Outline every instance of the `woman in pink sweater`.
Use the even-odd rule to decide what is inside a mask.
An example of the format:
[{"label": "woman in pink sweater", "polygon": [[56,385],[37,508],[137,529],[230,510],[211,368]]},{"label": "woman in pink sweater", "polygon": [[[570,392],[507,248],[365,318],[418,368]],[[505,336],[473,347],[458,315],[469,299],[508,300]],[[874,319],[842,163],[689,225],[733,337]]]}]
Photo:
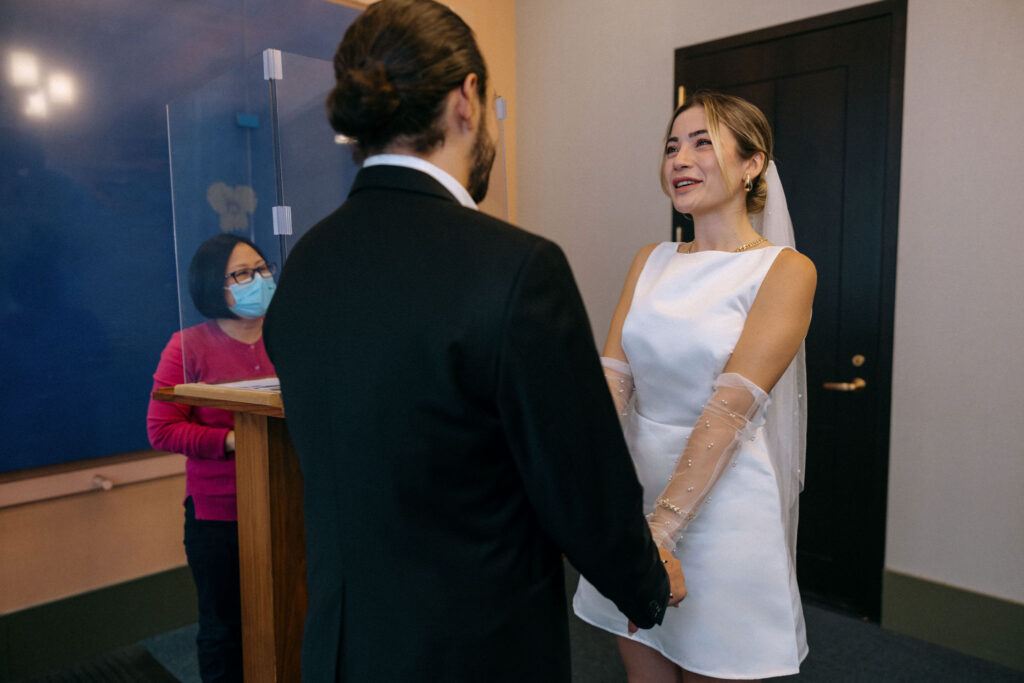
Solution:
[{"label": "woman in pink sweater", "polygon": [[[203,681],[242,681],[241,633],[233,417],[231,411],[150,400],[147,418],[148,437],[154,448],[186,455],[185,549],[198,594],[199,622],[197,645],[200,673]],[[189,291],[196,308],[210,320],[172,335],[154,375],[154,389],[190,382],[217,383],[271,376],[275,373],[264,349],[262,334],[263,316],[274,290],[274,264],[267,262],[254,243],[240,236],[220,234],[201,244],[189,267]]]}]

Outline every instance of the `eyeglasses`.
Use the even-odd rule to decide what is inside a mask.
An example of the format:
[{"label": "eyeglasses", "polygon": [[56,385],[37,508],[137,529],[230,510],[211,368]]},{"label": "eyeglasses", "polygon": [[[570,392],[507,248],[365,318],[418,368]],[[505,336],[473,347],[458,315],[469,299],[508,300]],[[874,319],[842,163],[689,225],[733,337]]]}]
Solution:
[{"label": "eyeglasses", "polygon": [[246,284],[251,283],[255,275],[265,278],[271,277],[276,273],[277,269],[276,264],[268,262],[254,269],[244,268],[225,275],[225,281],[233,280],[236,284]]}]

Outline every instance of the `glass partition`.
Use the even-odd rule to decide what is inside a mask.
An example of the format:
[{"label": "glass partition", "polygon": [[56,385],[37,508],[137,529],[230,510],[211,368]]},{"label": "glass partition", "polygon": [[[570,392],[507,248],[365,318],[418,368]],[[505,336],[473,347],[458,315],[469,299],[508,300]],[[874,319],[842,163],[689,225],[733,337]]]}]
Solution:
[{"label": "glass partition", "polygon": [[[193,92],[167,105],[167,117],[184,382],[222,383],[273,375],[273,370],[249,340],[260,334],[244,321],[259,318],[260,300],[269,296],[264,278],[273,284],[295,240],[343,201],[357,169],[347,148],[336,145],[324,113],[324,102],[334,79],[330,62],[270,50],[250,58],[243,66],[219,76]],[[258,255],[236,257],[241,266],[232,279],[223,277],[235,240],[223,240],[217,235],[241,236],[255,245]],[[266,262],[267,270],[248,272]],[[239,322],[227,311],[243,317]],[[189,277],[193,258],[197,264]]]},{"label": "glass partition", "polygon": [[283,204],[291,207],[292,233],[283,240],[281,260],[285,260],[291,247],[310,228],[333,211],[344,201],[359,168],[353,160],[351,146],[335,142],[336,136],[327,119],[325,103],[329,92],[334,86],[333,66],[330,62],[282,52],[284,78],[275,82],[280,146],[279,164],[282,180]]},{"label": "glass partition", "polygon": [[275,177],[273,161],[273,141],[269,87],[262,74],[262,57],[256,56],[243,66],[216,78],[197,90],[167,105],[167,117],[180,324],[184,330],[207,320],[195,306],[189,293],[188,280],[189,265],[201,244],[217,234],[239,235],[259,245],[271,261],[276,255],[270,209],[275,203]]},{"label": "glass partition", "polygon": [[[335,135],[326,118],[325,101],[335,81],[331,62],[269,49],[167,106],[167,117],[184,383],[225,383],[271,376],[274,372],[252,339],[259,339],[259,326],[246,326],[250,315],[258,312],[260,300],[268,297],[293,245],[315,224],[342,204],[359,169],[347,141]],[[487,198],[480,208],[503,219],[508,218],[502,103],[491,102],[489,126],[498,146]],[[225,279],[225,263],[236,240],[225,240],[217,235],[242,236],[255,245],[258,254],[239,260],[241,269]],[[240,322],[229,314],[229,310],[244,317]],[[266,261],[266,270],[250,273]],[[189,274],[194,257],[197,267]]]}]

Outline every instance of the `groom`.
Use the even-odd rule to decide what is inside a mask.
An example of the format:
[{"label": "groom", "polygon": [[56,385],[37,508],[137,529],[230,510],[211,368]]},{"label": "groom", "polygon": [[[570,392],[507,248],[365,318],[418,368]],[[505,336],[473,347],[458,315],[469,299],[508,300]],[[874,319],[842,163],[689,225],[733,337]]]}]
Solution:
[{"label": "groom", "polygon": [[355,139],[365,160],[346,202],[295,245],[263,326],[267,350],[279,374],[290,432],[303,469],[309,603],[303,643],[303,681],[568,681],[570,677],[562,554],[636,625],[649,629],[686,593],[678,563],[662,564],[643,517],[641,493],[601,371],[587,318],[567,262],[557,245],[476,211],[485,193],[496,148],[487,122],[487,70],[471,31],[456,14],[431,0],[386,0],[372,5],[349,27],[334,59],[337,84],[327,103],[333,128]]}]

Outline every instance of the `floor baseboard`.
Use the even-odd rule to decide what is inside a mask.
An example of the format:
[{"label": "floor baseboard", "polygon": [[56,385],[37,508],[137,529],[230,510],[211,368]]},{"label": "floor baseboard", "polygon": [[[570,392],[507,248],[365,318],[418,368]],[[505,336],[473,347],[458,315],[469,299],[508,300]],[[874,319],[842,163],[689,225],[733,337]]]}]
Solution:
[{"label": "floor baseboard", "polygon": [[882,612],[882,626],[887,629],[1009,667],[1024,672],[1024,605],[903,573],[886,570],[883,577]]}]

